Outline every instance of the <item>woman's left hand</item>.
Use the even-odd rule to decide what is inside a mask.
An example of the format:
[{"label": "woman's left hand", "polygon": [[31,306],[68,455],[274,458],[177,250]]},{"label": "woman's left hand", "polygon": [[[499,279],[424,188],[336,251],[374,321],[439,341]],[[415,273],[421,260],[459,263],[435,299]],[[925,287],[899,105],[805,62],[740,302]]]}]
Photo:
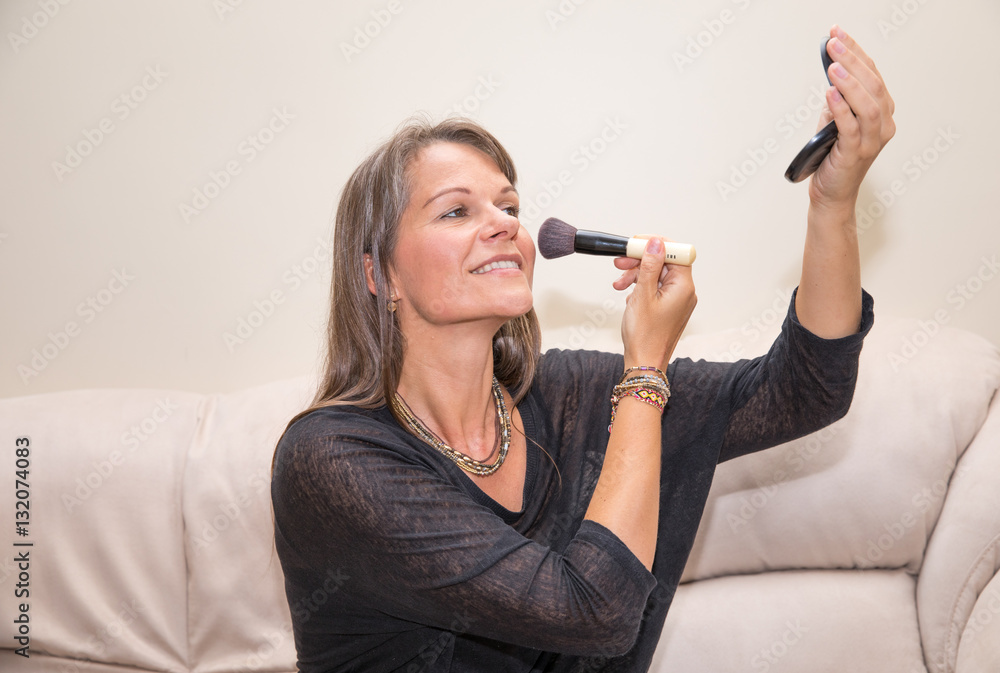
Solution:
[{"label": "woman's left hand", "polygon": [[827,108],[821,117],[819,128],[823,127],[832,119],[836,121],[838,132],[836,143],[811,180],[809,193],[812,204],[826,210],[841,210],[848,208],[853,213],[860,185],[873,161],[895,133],[894,103],[874,62],[857,43],[838,26],[831,28],[827,51],[834,62],[828,72],[833,86],[826,93]]}]

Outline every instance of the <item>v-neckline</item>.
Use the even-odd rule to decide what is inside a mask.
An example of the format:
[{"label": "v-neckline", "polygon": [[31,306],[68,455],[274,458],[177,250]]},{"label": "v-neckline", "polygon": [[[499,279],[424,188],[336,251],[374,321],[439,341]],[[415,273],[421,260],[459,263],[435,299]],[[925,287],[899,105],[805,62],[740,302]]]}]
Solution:
[{"label": "v-neckline", "polygon": [[489,508],[508,524],[512,524],[522,517],[530,500],[538,470],[538,448],[534,441],[535,429],[535,424],[528,405],[518,406],[517,409],[524,429],[525,445],[525,470],[522,490],[521,509],[517,511],[509,510],[480,488],[475,481],[456,464],[449,461],[451,468],[461,476],[461,482],[471,497],[477,502]]}]

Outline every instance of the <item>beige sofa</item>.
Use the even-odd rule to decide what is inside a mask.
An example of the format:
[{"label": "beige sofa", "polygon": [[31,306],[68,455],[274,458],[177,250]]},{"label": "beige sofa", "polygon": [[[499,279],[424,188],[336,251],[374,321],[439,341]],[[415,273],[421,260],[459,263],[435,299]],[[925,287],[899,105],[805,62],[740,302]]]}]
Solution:
[{"label": "beige sofa", "polygon": [[[918,673],[1000,671],[1000,395],[1000,358],[995,348],[975,335],[929,323],[879,317],[865,347],[855,403],[847,417],[819,434],[720,466],[694,551],[666,625],[652,670],[714,673],[756,671]],[[294,653],[280,567],[272,546],[268,485],[270,452],[286,421],[309,397],[309,380],[300,377],[222,396],[159,390],[85,390],[0,400],[0,463],[6,471],[0,534],[0,660],[2,672],[293,671]],[[732,332],[684,340],[678,354],[713,358],[763,350],[770,339]],[[12,510],[18,437],[30,438],[30,517],[27,536],[17,536]],[[15,653],[21,602],[28,604],[29,660]],[[327,601],[345,578],[333,578],[312,599]],[[15,597],[20,583],[30,597]],[[28,563],[14,560],[27,550]]]}]

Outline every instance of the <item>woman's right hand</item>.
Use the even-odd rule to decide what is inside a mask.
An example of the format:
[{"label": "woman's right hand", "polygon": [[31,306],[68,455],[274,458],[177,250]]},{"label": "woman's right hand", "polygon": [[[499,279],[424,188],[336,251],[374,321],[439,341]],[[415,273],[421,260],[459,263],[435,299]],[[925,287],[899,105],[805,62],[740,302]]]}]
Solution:
[{"label": "woman's right hand", "polygon": [[655,366],[665,371],[677,343],[697,303],[691,267],[665,263],[663,240],[652,236],[648,242],[641,261],[623,257],[615,259],[615,266],[625,272],[612,285],[622,291],[635,284],[635,288],[628,297],[622,321],[622,334],[626,366]]}]

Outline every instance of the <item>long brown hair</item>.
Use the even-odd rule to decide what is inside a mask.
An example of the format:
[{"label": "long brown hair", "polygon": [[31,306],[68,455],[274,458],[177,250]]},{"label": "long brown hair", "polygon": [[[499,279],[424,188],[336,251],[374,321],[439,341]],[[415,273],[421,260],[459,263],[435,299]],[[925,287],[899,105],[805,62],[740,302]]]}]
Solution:
[{"label": "long brown hair", "polygon": [[[396,392],[403,363],[404,341],[394,314],[387,309],[390,296],[388,280],[398,235],[398,224],[410,198],[407,169],[423,148],[438,142],[463,143],[483,152],[493,160],[512,186],[516,186],[516,169],[508,153],[494,136],[471,120],[453,117],[432,125],[426,118],[411,118],[362,162],[346,183],[336,213],[333,252],[333,267],[324,371],[311,406],[293,418],[289,426],[304,415],[319,408],[343,405],[376,408],[385,404]],[[530,388],[540,353],[541,332],[534,309],[505,323],[493,337],[494,376],[508,389],[516,405]],[[367,284],[364,259],[366,254],[372,257],[376,294],[371,293]]]}]

